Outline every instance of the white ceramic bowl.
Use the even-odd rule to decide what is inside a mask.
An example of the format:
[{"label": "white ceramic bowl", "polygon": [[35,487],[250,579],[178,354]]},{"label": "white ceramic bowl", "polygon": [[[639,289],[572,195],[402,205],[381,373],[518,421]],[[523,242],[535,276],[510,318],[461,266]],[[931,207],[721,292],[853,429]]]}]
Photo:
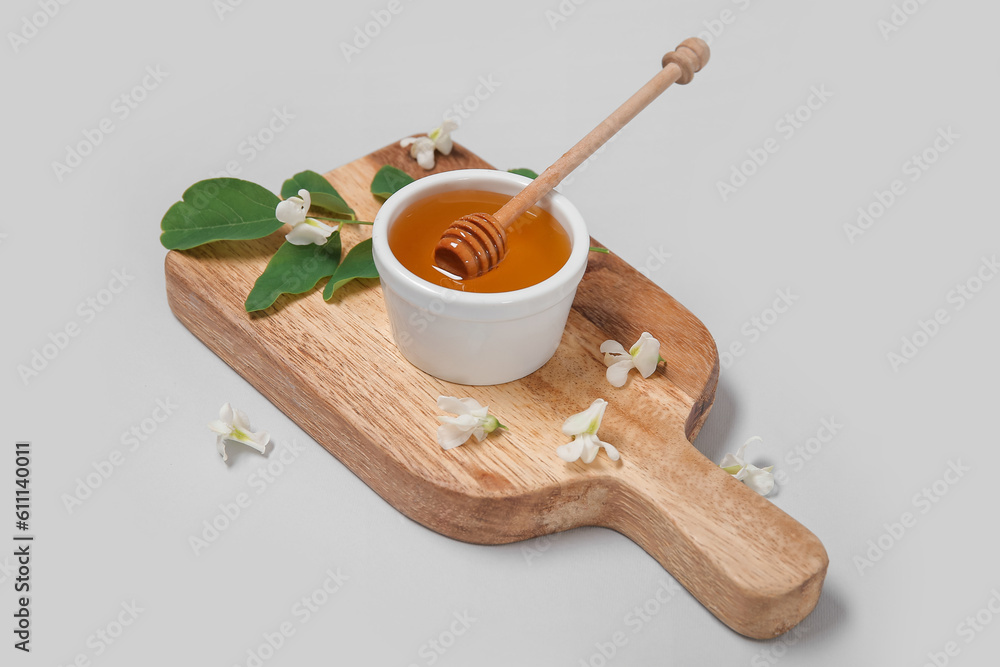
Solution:
[{"label": "white ceramic bowl", "polygon": [[373,223],[373,251],[394,339],[402,354],[415,366],[440,379],[467,385],[489,385],[513,381],[534,372],[550,359],[558,347],[577,288],[587,266],[590,238],[580,212],[561,194],[553,192],[538,203],[566,229],[571,241],[571,254],[565,265],[550,278],[524,289],[499,293],[468,293],[442,287],[423,280],[402,266],[390,250],[387,234],[400,213],[416,201],[443,192],[466,189],[485,190],[513,196],[531,181],[527,178],[506,172],[474,169],[450,171],[424,177],[402,188],[383,204]]}]

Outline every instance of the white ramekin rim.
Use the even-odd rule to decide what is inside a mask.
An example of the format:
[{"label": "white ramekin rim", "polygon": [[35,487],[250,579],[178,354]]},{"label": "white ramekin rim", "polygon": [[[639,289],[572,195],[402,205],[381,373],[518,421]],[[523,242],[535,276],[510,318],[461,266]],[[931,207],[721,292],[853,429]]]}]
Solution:
[{"label": "white ramekin rim", "polygon": [[571,253],[565,264],[553,275],[540,283],[514,291],[494,293],[462,292],[430,283],[407,270],[393,254],[389,246],[387,225],[401,212],[415,201],[436,193],[459,189],[481,189],[513,195],[529,183],[530,179],[513,173],[484,169],[465,169],[439,173],[419,179],[401,189],[387,200],[376,215],[372,231],[373,255],[381,279],[388,288],[413,305],[438,302],[446,305],[449,316],[486,320],[512,319],[553,306],[575,290],[586,268],[589,254],[590,240],[582,215],[566,197],[554,191],[540,201],[539,205],[549,212],[567,228],[571,236]]}]

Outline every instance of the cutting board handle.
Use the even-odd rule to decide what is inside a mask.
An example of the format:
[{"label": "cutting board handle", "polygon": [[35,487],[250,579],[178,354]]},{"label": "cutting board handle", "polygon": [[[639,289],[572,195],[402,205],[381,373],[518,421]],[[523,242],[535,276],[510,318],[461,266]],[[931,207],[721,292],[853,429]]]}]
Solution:
[{"label": "cutting board handle", "polygon": [[677,580],[716,616],[735,631],[753,638],[772,638],[796,626],[816,605],[828,565],[827,552],[816,536],[764,497],[757,494],[706,458],[681,433],[674,436],[684,442],[670,443],[664,465],[655,469],[643,468],[621,497],[623,513],[615,518],[613,527],[629,537],[660,562]]}]

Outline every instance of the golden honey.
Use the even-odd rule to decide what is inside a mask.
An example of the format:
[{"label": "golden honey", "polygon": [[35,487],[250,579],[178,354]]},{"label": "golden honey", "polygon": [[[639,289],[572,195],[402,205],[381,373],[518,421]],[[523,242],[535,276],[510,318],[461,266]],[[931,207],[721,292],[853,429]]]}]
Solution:
[{"label": "golden honey", "polygon": [[435,247],[446,229],[458,218],[476,212],[494,214],[509,200],[511,196],[481,190],[457,190],[433,195],[414,203],[400,213],[389,230],[388,239],[391,251],[404,267],[424,280],[445,287],[466,292],[507,292],[531,286],[551,277],[564,265],[570,256],[571,244],[568,233],[551,214],[535,205],[507,227],[508,253],[495,269],[481,276],[464,280],[455,280],[442,273],[434,266],[433,257]]}]

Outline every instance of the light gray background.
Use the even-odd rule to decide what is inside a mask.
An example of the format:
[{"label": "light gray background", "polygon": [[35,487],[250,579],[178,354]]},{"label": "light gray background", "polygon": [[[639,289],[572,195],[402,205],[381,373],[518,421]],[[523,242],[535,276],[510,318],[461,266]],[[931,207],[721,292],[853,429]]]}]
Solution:
[{"label": "light gray background", "polygon": [[[1,438],[7,453],[17,438],[34,442],[34,652],[28,657],[10,649],[11,559],[2,557],[3,664],[66,665],[82,654],[96,665],[241,665],[286,620],[296,630],[266,665],[441,665],[922,664],[954,640],[959,651],[949,664],[988,665],[1000,645],[1000,619],[970,634],[960,626],[1000,591],[995,489],[999,279],[988,283],[960,310],[948,294],[1000,250],[997,213],[997,3],[903,2],[914,14],[886,39],[878,25],[893,14],[893,1],[820,3],[773,1],[411,2],[349,63],[340,49],[389,2],[243,2],[221,17],[210,0],[168,2],[70,2],[15,51],[8,35],[0,49],[5,93],[0,279],[4,292]],[[434,128],[446,110],[475,93],[481,76],[500,84],[463,123],[455,138],[499,167],[544,168],[652,74],[663,52],[712,25],[712,62],[689,87],[671,89],[563,189],[584,213],[595,236],[701,317],[723,349],[741,341],[745,352],[722,371],[717,402],[697,445],[715,461],[754,434],[765,440],[750,454],[785,475],[772,501],[813,530],[829,549],[830,567],[820,604],[798,631],[771,643],[748,640],[724,627],[684,591],[664,604],[650,603],[667,575],[653,559],[615,532],[592,528],[503,548],[472,546],[441,537],[400,516],[184,329],[167,308],[157,223],[187,186],[236,160],[241,176],[272,188],[300,169],[328,170],[410,133]],[[266,460],[246,450],[223,466],[206,425],[226,400],[245,410],[279,445]],[[209,548],[196,556],[187,541],[241,492],[253,502]],[[843,229],[897,178],[907,190],[854,244]],[[771,136],[780,148],[726,202],[716,186]],[[887,357],[941,308],[950,319],[910,362],[894,370]],[[115,129],[61,182],[52,166],[107,116]],[[38,376],[25,383],[16,369],[72,322],[81,330]],[[61,499],[117,449],[125,462],[71,513]],[[100,656],[89,638],[134,600],[144,611]],[[960,136],[915,183],[902,170],[947,127]],[[328,568],[349,578],[305,624],[292,606],[324,584]],[[90,321],[77,308],[123,269],[135,279]],[[122,444],[122,434],[152,416],[158,398],[178,406],[134,452]],[[124,120],[112,102],[140,83],[148,66],[168,74]],[[0,540],[12,534],[13,456],[0,456]],[[790,138],[775,125],[806,102],[814,85],[833,93]],[[294,442],[303,452],[260,494],[249,477]],[[267,125],[276,107],[295,118],[251,160],[240,144]],[[790,290],[798,300],[754,341],[747,333],[779,290]],[[35,1],[5,2],[1,27],[16,34],[40,7]],[[914,498],[957,463],[971,468],[934,504]],[[830,417],[843,427],[801,464],[793,457]],[[880,540],[891,548],[869,568],[855,562]],[[628,640],[608,660],[598,650],[620,630]],[[462,636],[448,637],[455,613],[476,619]],[[917,521],[897,538],[886,531],[908,511]],[[629,614],[644,604],[657,611],[640,624]],[[450,647],[440,656],[427,643],[439,638]],[[764,541],[769,527],[746,525]]]}]

